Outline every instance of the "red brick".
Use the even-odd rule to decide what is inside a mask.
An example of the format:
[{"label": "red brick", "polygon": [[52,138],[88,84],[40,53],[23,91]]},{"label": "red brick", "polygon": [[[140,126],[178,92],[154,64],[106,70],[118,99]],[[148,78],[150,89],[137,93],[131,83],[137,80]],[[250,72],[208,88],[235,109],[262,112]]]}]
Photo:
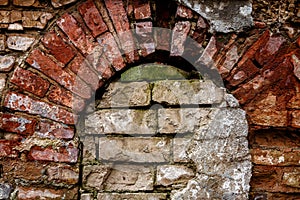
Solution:
[{"label": "red brick", "polygon": [[259,49],[258,50],[255,55],[255,58],[260,65],[263,66],[270,61],[271,61],[275,58],[276,54],[282,45],[286,40],[283,37],[279,36],[271,36],[267,41],[264,46]]},{"label": "red brick", "polygon": [[298,46],[299,48],[300,46],[300,36],[299,36],[296,42]]},{"label": "red brick", "polygon": [[136,33],[138,37],[139,44],[141,51],[142,56],[144,56],[144,57],[154,52],[155,52],[155,43],[152,34],[152,22],[138,22],[134,25],[136,25]]},{"label": "red brick", "polygon": [[59,26],[69,38],[75,46],[79,49],[80,49],[83,54],[87,55],[93,52],[94,47],[95,49],[96,44],[92,43],[90,39],[85,33],[84,31],[79,25],[75,18],[71,15],[67,13],[57,20],[58,27]]},{"label": "red brick", "polygon": [[106,80],[110,79],[114,74],[114,72],[110,66],[111,66],[109,62],[108,62],[106,57],[103,54],[99,59],[98,65],[96,66],[96,70],[100,73],[101,77]]},{"label": "red brick", "polygon": [[[69,65],[68,67],[77,75],[83,80],[87,83],[95,90],[98,88],[99,78],[88,65],[87,60],[81,56],[78,56],[73,59],[73,60]],[[90,57],[91,55],[87,56]],[[99,59],[98,57],[97,59]]]},{"label": "red brick", "polygon": [[81,98],[76,96],[67,90],[61,87],[53,85],[51,87],[47,96],[50,101],[54,103],[66,106],[73,109],[71,110],[75,112],[79,112],[83,110],[85,105],[85,101]]},{"label": "red brick", "polygon": [[5,97],[4,104],[5,107],[11,109],[37,115],[57,121],[59,121],[68,124],[75,124],[77,120],[77,116],[70,112],[61,108],[36,99],[34,99],[28,96],[21,94],[13,92],[8,92]]},{"label": "red brick", "polygon": [[71,145],[65,146],[67,145],[62,145],[64,146],[52,147],[48,147],[42,148],[44,147],[35,146],[31,148],[28,154],[28,158],[31,160],[44,161],[61,162],[72,163],[76,163],[78,159],[78,148]]},{"label": "red brick", "polygon": [[0,0],[0,4],[1,6],[8,5],[9,0]]},{"label": "red brick", "polygon": [[72,200],[77,199],[78,188],[77,187],[72,189],[58,189],[60,188],[55,189],[51,189],[48,187],[42,188],[32,187],[25,187],[19,186],[15,189],[18,191],[17,195],[17,199],[20,200],[28,200],[47,199],[65,199]]},{"label": "red brick", "polygon": [[35,119],[26,117],[20,116],[13,114],[4,113],[0,115],[1,116],[0,120],[0,128],[5,131],[8,132],[18,133],[24,135],[32,134],[34,133],[37,121]]},{"label": "red brick", "polygon": [[100,14],[93,1],[89,0],[89,1],[82,3],[78,8],[78,9],[84,20],[86,24],[92,32],[92,35],[95,37],[108,30],[108,29]]},{"label": "red brick", "polygon": [[190,22],[186,21],[176,22],[174,29],[173,28],[172,38],[170,55],[173,56],[182,56],[182,55],[184,51],[184,44],[186,40],[188,34],[190,30],[191,26]]},{"label": "red brick", "polygon": [[218,51],[217,46],[217,42],[216,37],[212,36],[210,39],[209,43],[208,44],[204,50],[204,51],[200,57],[197,61],[198,62],[204,64],[208,66],[211,65],[212,62],[214,57],[217,53]]},{"label": "red brick", "polygon": [[41,121],[38,125],[35,134],[40,137],[43,138],[51,138],[68,139],[72,139],[74,136],[74,128],[68,126],[60,123],[53,122]]},{"label": "red brick", "polygon": [[193,18],[193,11],[190,9],[182,5],[179,5],[177,9],[176,16],[182,18],[189,19]]},{"label": "red brick", "polygon": [[18,156],[18,152],[14,149],[17,145],[17,143],[13,141],[1,140],[0,141],[0,157],[16,157]]},{"label": "red brick", "polygon": [[134,13],[135,19],[139,20],[140,19],[146,19],[151,18],[151,10],[149,1],[146,1],[134,0],[133,4],[134,6]]},{"label": "red brick", "polygon": [[268,40],[270,36],[270,31],[268,30],[266,30],[259,38],[247,51],[242,58],[238,64],[238,66],[245,64],[243,63],[245,62],[249,59],[253,59],[255,54]]},{"label": "red brick", "polygon": [[80,80],[74,75],[72,75],[63,70],[60,66],[39,50],[37,49],[36,49],[31,52],[30,56],[26,59],[27,64],[28,63],[33,67],[39,70],[46,75],[51,78],[58,82],[61,85],[78,95],[82,97],[87,99],[91,97],[91,90],[85,83]]},{"label": "red brick", "polygon": [[124,59],[123,61],[122,55],[114,38],[112,34],[110,33],[106,33],[98,37],[98,41],[100,45],[100,46],[104,48],[103,51],[107,59],[112,66],[118,71],[122,70],[125,66]]},{"label": "red brick", "polygon": [[159,50],[170,51],[171,37],[171,31],[168,29],[156,29],[155,31],[156,45],[156,49]]},{"label": "red brick", "polygon": [[58,61],[64,63],[62,64],[67,64],[75,55],[75,54],[69,45],[66,44],[61,37],[57,35],[54,31],[50,31],[52,32],[48,32],[42,39],[43,44],[47,49],[47,51],[55,57]]},{"label": "red brick", "polygon": [[244,62],[243,65],[241,65],[233,69],[233,70],[231,73],[230,77],[227,78],[227,80],[231,86],[236,86],[241,83],[245,81],[245,80],[250,78],[254,75],[259,72],[259,69],[255,66],[251,60],[248,60]]},{"label": "red brick", "polygon": [[252,158],[252,162],[259,165],[264,165],[283,166],[300,166],[299,159],[300,161],[300,151],[298,150],[285,150],[265,149],[258,149],[256,148],[251,150]]},{"label": "red brick", "polygon": [[122,49],[125,53],[126,58],[127,62],[131,63],[138,59],[137,55],[135,52],[136,49],[131,31],[130,32],[130,27],[128,17],[127,19],[127,14],[124,8],[123,1],[121,0],[105,0],[105,4],[117,32],[120,42]]},{"label": "red brick", "polygon": [[35,74],[27,70],[21,69],[23,68],[17,67],[19,68],[16,68],[12,77],[10,80],[11,83],[13,83],[18,86],[24,90],[32,93],[40,97],[44,97],[50,86],[50,83],[46,80]]}]

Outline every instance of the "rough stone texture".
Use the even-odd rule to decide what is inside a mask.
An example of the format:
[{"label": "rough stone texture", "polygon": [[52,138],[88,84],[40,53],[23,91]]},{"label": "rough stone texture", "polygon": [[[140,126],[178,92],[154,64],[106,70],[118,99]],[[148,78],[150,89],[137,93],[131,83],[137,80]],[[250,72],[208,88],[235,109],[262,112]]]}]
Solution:
[{"label": "rough stone texture", "polygon": [[101,191],[103,188],[104,184],[106,181],[111,172],[112,168],[112,166],[106,165],[93,165],[95,166],[89,165],[91,166],[84,166],[83,171],[83,187],[87,189],[95,189]]},{"label": "rough stone texture", "polygon": [[15,62],[15,57],[10,55],[3,55],[5,56],[0,56],[0,71],[5,72],[10,71],[12,68]]},{"label": "rough stone texture", "polygon": [[51,13],[46,12],[32,11],[23,11],[22,14],[22,26],[25,28],[31,28],[44,29],[48,22],[48,21],[54,17]]},{"label": "rough stone texture", "polygon": [[0,183],[0,199],[9,199],[11,191],[12,191],[12,189],[11,185],[3,183]]},{"label": "rough stone texture", "polygon": [[298,171],[299,172],[284,173],[283,176],[283,183],[288,186],[293,187],[300,188],[300,172]]},{"label": "rough stone texture", "polygon": [[56,8],[61,7],[66,5],[77,1],[78,0],[51,0],[52,5]]},{"label": "rough stone texture", "polygon": [[192,140],[191,138],[174,138],[173,141],[173,158],[174,162],[184,162],[186,163],[190,161],[189,156],[188,158],[188,153],[187,151],[190,144]]},{"label": "rough stone texture", "polygon": [[115,193],[99,193],[97,199],[98,200],[118,200],[123,199],[140,200],[163,200],[167,199],[167,194],[161,193],[125,193],[121,194]]},{"label": "rough stone texture", "polygon": [[7,78],[6,74],[0,74],[0,95],[1,95],[5,87]]},{"label": "rough stone texture", "polygon": [[[252,5],[250,1],[244,0],[240,1],[236,0],[232,1],[218,1],[208,0],[201,2],[196,2],[188,0],[177,0],[183,3],[188,7],[192,9],[199,14],[209,21],[211,31],[214,31],[226,33],[234,31],[241,31],[241,29],[252,26],[253,24],[253,20],[251,15],[252,9]],[[234,18],[236,20],[231,20]]]},{"label": "rough stone texture", "polygon": [[184,22],[180,22],[176,23],[174,28],[172,32],[172,38],[170,54],[172,56],[182,56],[182,55],[184,51],[184,44],[186,40],[188,34],[190,30],[191,25],[190,22],[186,21],[182,21]]},{"label": "rough stone texture", "polygon": [[8,48],[13,50],[24,51],[28,50],[31,45],[32,45],[36,38],[23,35],[25,36],[18,35],[20,36],[9,36],[7,39],[7,44]]},{"label": "rough stone texture", "polygon": [[193,170],[185,166],[167,165],[162,165],[164,166],[159,166],[157,170],[156,180],[156,184],[165,186],[169,186],[171,185],[173,187],[177,185],[175,184],[186,184],[190,179],[194,177],[194,173]]},{"label": "rough stone texture", "polygon": [[217,88],[212,81],[204,81],[204,82],[197,80],[185,80],[181,81],[159,81],[154,83],[153,92],[153,100],[159,103],[164,103],[168,105],[175,105],[196,104],[214,104],[219,103],[223,100],[224,90],[221,88]]},{"label": "rough stone texture", "polygon": [[102,160],[124,162],[150,163],[162,163],[170,161],[170,143],[169,139],[165,138],[156,138],[158,137],[146,138],[139,137],[133,138],[126,138],[111,137],[107,138],[99,138],[99,159]]},{"label": "rough stone texture", "polygon": [[126,83],[114,82],[109,85],[101,99],[101,100],[97,106],[97,108],[121,107],[130,108],[128,107],[143,106],[148,106],[150,105],[151,97],[151,93],[150,84],[146,82],[140,82]]},{"label": "rough stone texture", "polygon": [[57,184],[59,183],[63,183],[73,185],[78,183],[79,177],[79,173],[78,168],[76,169],[75,170],[70,167],[62,166],[59,165],[54,167],[49,167],[47,170],[48,177],[48,181],[51,181]]},{"label": "rough stone texture", "polygon": [[85,125],[86,129],[85,134],[99,134],[97,135],[105,134],[143,134],[141,135],[150,134],[156,134],[157,121],[152,119],[156,119],[156,114],[155,110],[139,110],[119,109],[121,110],[114,109],[110,110],[105,108],[104,110],[100,110],[95,112],[90,115],[88,115],[85,121]]},{"label": "rough stone texture", "polygon": [[153,185],[154,179],[153,172],[152,168],[136,165],[116,165],[114,167],[104,183],[105,185],[104,190],[107,191],[146,191],[153,190]]}]

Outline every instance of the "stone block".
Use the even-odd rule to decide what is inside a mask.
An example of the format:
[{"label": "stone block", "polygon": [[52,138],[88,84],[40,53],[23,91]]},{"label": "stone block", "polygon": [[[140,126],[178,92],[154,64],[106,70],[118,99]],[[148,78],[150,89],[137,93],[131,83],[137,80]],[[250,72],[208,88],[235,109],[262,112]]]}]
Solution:
[{"label": "stone block", "polygon": [[97,149],[98,151],[98,143],[99,139],[91,136],[84,136],[86,137],[81,137],[81,140],[83,144],[83,162],[85,162],[94,161],[97,157],[98,159]]},{"label": "stone block", "polygon": [[46,26],[49,20],[51,20],[54,16],[52,13],[36,11],[23,11],[22,14],[23,14],[22,19],[22,26],[25,28],[31,28],[44,29]]},{"label": "stone block", "polygon": [[93,194],[91,193],[85,193],[81,194],[81,195],[80,199],[83,200],[93,200],[94,198],[93,199]]},{"label": "stone block", "polygon": [[287,172],[283,174],[283,184],[284,184],[291,187],[300,188],[300,171],[295,171],[297,172]]},{"label": "stone block", "polygon": [[218,87],[211,81],[187,80],[167,80],[163,81],[158,81],[154,83],[152,94],[153,101],[160,103],[163,103],[169,105],[183,105],[192,104],[196,105],[201,104],[215,104],[220,103],[223,99],[224,93],[224,89]]},{"label": "stone block", "polygon": [[53,6],[53,7],[58,8],[75,2],[78,0],[51,0],[51,2]]},{"label": "stone block", "polygon": [[191,27],[191,23],[188,21],[182,21],[176,23],[172,33],[172,38],[170,55],[173,56],[182,56],[184,51],[184,45]]},{"label": "stone block", "polygon": [[12,187],[11,185],[4,183],[0,183],[0,199],[9,199],[11,193],[13,188]]},{"label": "stone block", "polygon": [[188,156],[188,150],[189,146],[191,143],[191,138],[174,138],[173,141],[173,160],[175,162],[183,162],[185,163],[190,161],[189,157]]},{"label": "stone block", "polygon": [[108,138],[99,138],[99,159],[102,160],[112,162],[125,162],[148,163],[164,163],[170,161],[170,155],[171,151],[170,146],[170,140],[166,138],[150,137],[152,138],[132,137],[121,138],[119,137],[110,137]]},{"label": "stone block", "polygon": [[17,35],[13,36],[8,36],[7,41],[7,45],[9,49],[20,51],[27,51],[33,43],[35,40],[35,38],[31,36],[23,35]]},{"label": "stone block", "polygon": [[106,90],[104,94],[98,104],[97,107],[98,108],[123,107],[127,108],[131,107],[140,106],[148,106],[150,105],[151,97],[151,91],[150,84],[146,82],[134,82],[130,83],[112,82]]},{"label": "stone block", "polygon": [[[15,57],[10,55],[3,55],[5,56],[0,56],[0,71],[3,72],[7,72],[11,70],[15,63]],[[1,40],[0,42],[1,44]]]},{"label": "stone block", "polygon": [[121,193],[123,194],[117,193],[99,193],[97,199],[98,200],[118,200],[122,199],[139,200],[166,200],[167,198],[167,194],[165,193]]},{"label": "stone block", "polygon": [[66,166],[62,166],[59,165],[55,166],[47,168],[48,180],[56,184],[65,183],[63,184],[73,185],[77,184],[79,179],[79,168],[73,168]]},{"label": "stone block", "polygon": [[5,74],[0,74],[0,96],[2,96],[2,93],[6,85],[7,77],[7,75]]},{"label": "stone block", "polygon": [[187,167],[183,165],[162,165],[164,166],[159,166],[157,167],[156,182],[157,185],[170,186],[174,187],[175,186],[179,184],[187,184],[188,181],[194,177],[194,171],[190,168]]},{"label": "stone block", "polygon": [[[0,37],[0,51],[4,51],[6,46],[6,36],[3,34],[1,34]],[[1,57],[3,57],[2,55]]]},{"label": "stone block", "polygon": [[107,179],[111,172],[111,166],[107,165],[87,165],[89,166],[84,166],[83,171],[83,187],[87,189],[91,189],[102,190],[104,186],[104,183],[106,183]]},{"label": "stone block", "polygon": [[112,192],[115,191],[149,191],[153,190],[154,174],[154,172],[152,168],[138,165],[115,165],[106,180],[104,190]]},{"label": "stone block", "polygon": [[140,134],[144,135],[147,134],[155,134],[157,129],[156,110],[143,110],[121,109],[105,109],[103,110],[99,110],[87,116],[85,121],[86,133],[89,134],[96,134],[100,135],[105,134],[133,134],[131,135]]}]

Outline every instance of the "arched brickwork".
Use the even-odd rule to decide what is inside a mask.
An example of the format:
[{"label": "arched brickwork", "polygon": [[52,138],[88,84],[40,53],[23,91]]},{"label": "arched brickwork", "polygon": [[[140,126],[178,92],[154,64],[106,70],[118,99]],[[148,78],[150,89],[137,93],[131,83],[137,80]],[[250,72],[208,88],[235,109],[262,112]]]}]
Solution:
[{"label": "arched brickwork", "polygon": [[[82,111],[86,102],[91,96],[94,90],[106,84],[112,76],[133,65],[148,59],[154,61],[160,57],[160,52],[154,53],[155,49],[165,50],[175,57],[179,57],[189,54],[196,60],[204,63],[213,60],[225,83],[226,88],[236,97],[247,114],[250,127],[249,141],[254,165],[252,182],[252,197],[273,198],[287,198],[299,195],[299,129],[300,125],[299,80],[300,39],[298,33],[289,35],[278,33],[263,23],[256,23],[254,27],[241,33],[215,34],[208,33],[208,22],[191,10],[174,2],[144,1],[110,1],[83,1],[64,7],[66,10],[54,12],[56,19],[50,12],[38,17],[40,21],[26,17],[26,10],[21,15],[23,28],[32,24],[32,28],[43,29],[52,17],[52,22],[39,40],[33,40],[38,37],[35,33],[25,39],[11,33],[7,39],[7,45],[10,50],[27,51],[11,71],[12,65],[6,64],[3,71],[7,71],[8,77],[2,98],[0,154],[1,158],[0,163],[4,171],[3,180],[18,188],[18,199],[27,199],[50,195],[60,197],[65,195],[67,199],[74,199],[78,191],[79,156],[80,148],[74,125],[77,118],[76,112]],[[15,31],[19,26],[19,14],[15,13],[4,14]],[[195,51],[199,46],[184,45],[187,35],[197,41],[199,45],[205,48],[204,52]],[[137,31],[138,42],[129,34],[124,35],[117,40],[111,40],[116,36],[133,28]],[[152,33],[151,27],[159,27],[174,30],[175,36],[166,31]],[[42,6],[35,2],[24,5],[15,0],[12,5],[37,7]],[[93,62],[97,52],[101,62]],[[89,61],[87,65],[82,65],[82,60]],[[6,57],[6,62],[10,63],[12,58]],[[21,184],[14,182],[14,178],[20,180]],[[58,174],[69,174],[62,177]],[[56,186],[61,190],[53,190]],[[7,5],[4,0],[2,5]]]}]

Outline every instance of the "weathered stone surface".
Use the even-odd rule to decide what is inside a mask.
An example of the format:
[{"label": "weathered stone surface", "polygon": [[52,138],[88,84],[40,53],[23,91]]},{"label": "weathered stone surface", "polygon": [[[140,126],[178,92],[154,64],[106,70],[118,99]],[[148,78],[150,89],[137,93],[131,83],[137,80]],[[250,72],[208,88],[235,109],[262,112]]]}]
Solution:
[{"label": "weathered stone surface", "polygon": [[151,91],[150,84],[146,82],[135,82],[129,83],[113,82],[115,83],[111,83],[102,97],[97,106],[97,108],[121,107],[127,107],[144,106],[148,106],[150,105],[151,97]]},{"label": "weathered stone surface", "polygon": [[145,64],[147,65],[142,65],[135,67],[129,69],[122,73],[120,81],[128,82],[133,81],[147,81],[164,80],[168,79],[171,80],[184,79],[188,79],[190,75],[189,73],[179,69],[172,66],[167,65],[149,64]]},{"label": "weathered stone surface", "polygon": [[23,11],[22,14],[22,26],[25,28],[31,28],[44,29],[48,22],[48,21],[54,17],[52,13],[36,11]]},{"label": "weathered stone surface", "polygon": [[93,36],[96,37],[107,30],[108,29],[107,26],[103,20],[98,10],[93,2],[94,1],[87,1],[79,6],[78,9],[84,20],[87,25],[92,32]]},{"label": "weathered stone surface", "polygon": [[161,133],[168,134],[189,133],[193,133],[199,130],[199,127],[203,124],[208,124],[210,120],[207,120],[208,116],[211,111],[210,109],[190,108],[184,108],[180,109],[174,108],[176,109],[159,109],[158,112],[158,132]]},{"label": "weathered stone surface", "polygon": [[43,53],[39,50],[35,49],[26,60],[26,62],[30,64],[30,65],[48,76],[56,81],[69,90],[82,97],[87,99],[91,97],[91,89],[84,82],[79,79],[74,75],[69,73],[64,70],[48,56]]},{"label": "weathered stone surface", "polygon": [[91,193],[84,193],[83,195],[82,193],[80,199],[83,200],[93,200],[93,194]]},{"label": "weathered stone surface", "polygon": [[4,102],[4,106],[11,109],[29,113],[32,114],[37,114],[43,117],[45,117],[53,120],[60,121],[67,124],[75,124],[77,120],[77,116],[72,113],[68,112],[68,111],[56,106],[48,104],[48,103],[40,101],[41,100],[31,98],[31,97],[21,94],[13,92],[9,92],[6,96]]},{"label": "weathered stone surface", "polygon": [[167,199],[167,194],[165,193],[121,193],[123,194],[115,193],[99,193],[97,199],[98,200],[118,200],[122,199],[139,200],[163,200]]},{"label": "weathered stone surface", "polygon": [[51,0],[52,5],[56,8],[62,7],[62,6],[78,1],[76,0]]},{"label": "weathered stone surface", "polygon": [[211,81],[188,80],[176,81],[167,80],[165,81],[159,81],[154,83],[153,92],[152,90],[153,96],[152,94],[153,101],[160,103],[164,103],[170,105],[198,104],[213,104],[220,103],[223,99],[224,93],[224,89],[218,87]]},{"label": "weathered stone surface", "polygon": [[153,36],[153,26],[152,22],[138,22],[134,25],[136,25],[136,29],[135,29],[139,43],[140,50],[140,54],[145,57],[146,56],[150,54],[155,52],[155,42]]},{"label": "weathered stone surface", "polygon": [[95,189],[100,191],[103,189],[104,185],[104,184],[107,180],[107,179],[110,174],[112,169],[111,169],[112,167],[108,165],[97,165],[91,166],[93,165],[87,165],[89,166],[84,166],[83,171],[83,187],[87,189]]},{"label": "weathered stone surface", "polygon": [[174,187],[177,184],[185,184],[191,179],[194,177],[194,173],[193,170],[185,166],[181,165],[165,165],[161,166],[158,166],[157,170],[156,179],[156,184],[166,186],[170,186]]},{"label": "weathered stone surface", "polygon": [[300,58],[295,55],[292,55],[291,60],[293,64],[294,68],[294,73],[296,77],[300,80]]},{"label": "weathered stone surface", "polygon": [[44,97],[50,86],[50,82],[42,78],[38,75],[31,72],[32,71],[25,70],[19,67],[14,70],[14,73],[10,80],[11,83],[13,83],[18,86],[24,90],[32,93],[40,97]]},{"label": "weathered stone surface", "polygon": [[121,110],[114,109],[108,110],[110,109],[106,109],[97,111],[90,115],[88,115],[85,121],[86,133],[89,134],[148,134],[156,134],[157,121],[155,120],[156,116],[155,110],[139,110],[119,109]]},{"label": "weathered stone surface", "polygon": [[292,112],[292,119],[291,123],[292,127],[299,128],[300,128],[300,111],[298,110],[296,110]]},{"label": "weathered stone surface", "polygon": [[7,55],[3,55],[5,56],[0,56],[0,71],[7,72],[11,70],[14,65],[15,61],[15,57],[13,56]]},{"label": "weathered stone surface", "polygon": [[[244,0],[242,1],[219,1],[207,0],[203,2],[187,0],[179,0],[188,7],[195,11],[209,21],[211,29],[211,31],[222,32],[226,33],[234,31],[239,31],[243,28],[249,27],[253,25],[253,20],[251,15],[252,9],[252,5],[251,1]],[[234,18],[236,20],[231,20]]]},{"label": "weathered stone surface", "polygon": [[9,36],[7,39],[7,45],[9,49],[21,51],[27,51],[31,45],[32,45],[35,40],[35,38],[31,36],[23,35],[25,36],[19,35],[17,36]]},{"label": "weathered stone surface", "polygon": [[9,199],[11,191],[12,191],[12,186],[8,184],[2,183],[0,183],[0,199]]},{"label": "weathered stone surface", "polygon": [[[97,138],[90,136],[85,136],[87,137],[82,137],[80,138],[83,144],[83,162],[93,161],[97,158],[98,158],[97,150],[95,149],[98,149],[98,138]],[[80,136],[84,134],[80,133]]]},{"label": "weathered stone surface", "polygon": [[79,168],[73,168],[66,166],[60,165],[56,165],[58,166],[55,166],[47,168],[48,180],[56,184],[62,183],[66,184],[73,185],[77,184],[79,179]]},{"label": "weathered stone surface", "polygon": [[27,200],[46,199],[64,199],[62,198],[69,199],[77,199],[77,196],[78,188],[68,189],[64,189],[58,190],[41,188],[31,187],[24,187],[18,186],[16,189],[17,192],[18,190],[17,196],[18,200]]},{"label": "weathered stone surface", "polygon": [[288,186],[293,187],[300,188],[300,171],[298,171],[296,172],[284,173],[283,176],[283,184],[287,185]]},{"label": "weathered stone surface", "polygon": [[[6,40],[6,36],[3,34],[1,34],[0,37],[0,51],[4,51],[5,50]],[[4,14],[0,12],[0,17],[1,15],[2,14]]]},{"label": "weathered stone surface", "polygon": [[173,141],[173,158],[174,162],[185,162],[185,163],[190,161],[189,157],[188,156],[188,150],[189,146],[191,143],[192,139],[190,138],[174,138]]},{"label": "weathered stone surface", "polygon": [[146,191],[153,190],[154,174],[153,169],[149,167],[147,167],[136,165],[115,165],[106,180],[104,190],[107,191]]},{"label": "weathered stone surface", "polygon": [[13,158],[17,157],[18,151],[15,150],[15,148],[17,145],[17,143],[13,141],[6,140],[2,140],[1,138],[0,143],[0,157],[11,157]]},{"label": "weathered stone surface", "polygon": [[20,116],[12,114],[4,113],[0,115],[0,128],[5,131],[9,132],[18,133],[24,135],[33,134],[35,130],[36,124],[37,123],[36,119]]},{"label": "weathered stone surface", "polygon": [[35,0],[13,0],[13,4],[15,5],[22,6],[31,6],[37,1]]},{"label": "weathered stone surface", "polygon": [[123,162],[151,163],[162,163],[170,161],[170,143],[169,139],[165,138],[160,138],[154,137],[150,138],[134,137],[123,138],[115,137],[111,137],[107,138],[99,138],[99,156],[100,160],[114,161]]}]

